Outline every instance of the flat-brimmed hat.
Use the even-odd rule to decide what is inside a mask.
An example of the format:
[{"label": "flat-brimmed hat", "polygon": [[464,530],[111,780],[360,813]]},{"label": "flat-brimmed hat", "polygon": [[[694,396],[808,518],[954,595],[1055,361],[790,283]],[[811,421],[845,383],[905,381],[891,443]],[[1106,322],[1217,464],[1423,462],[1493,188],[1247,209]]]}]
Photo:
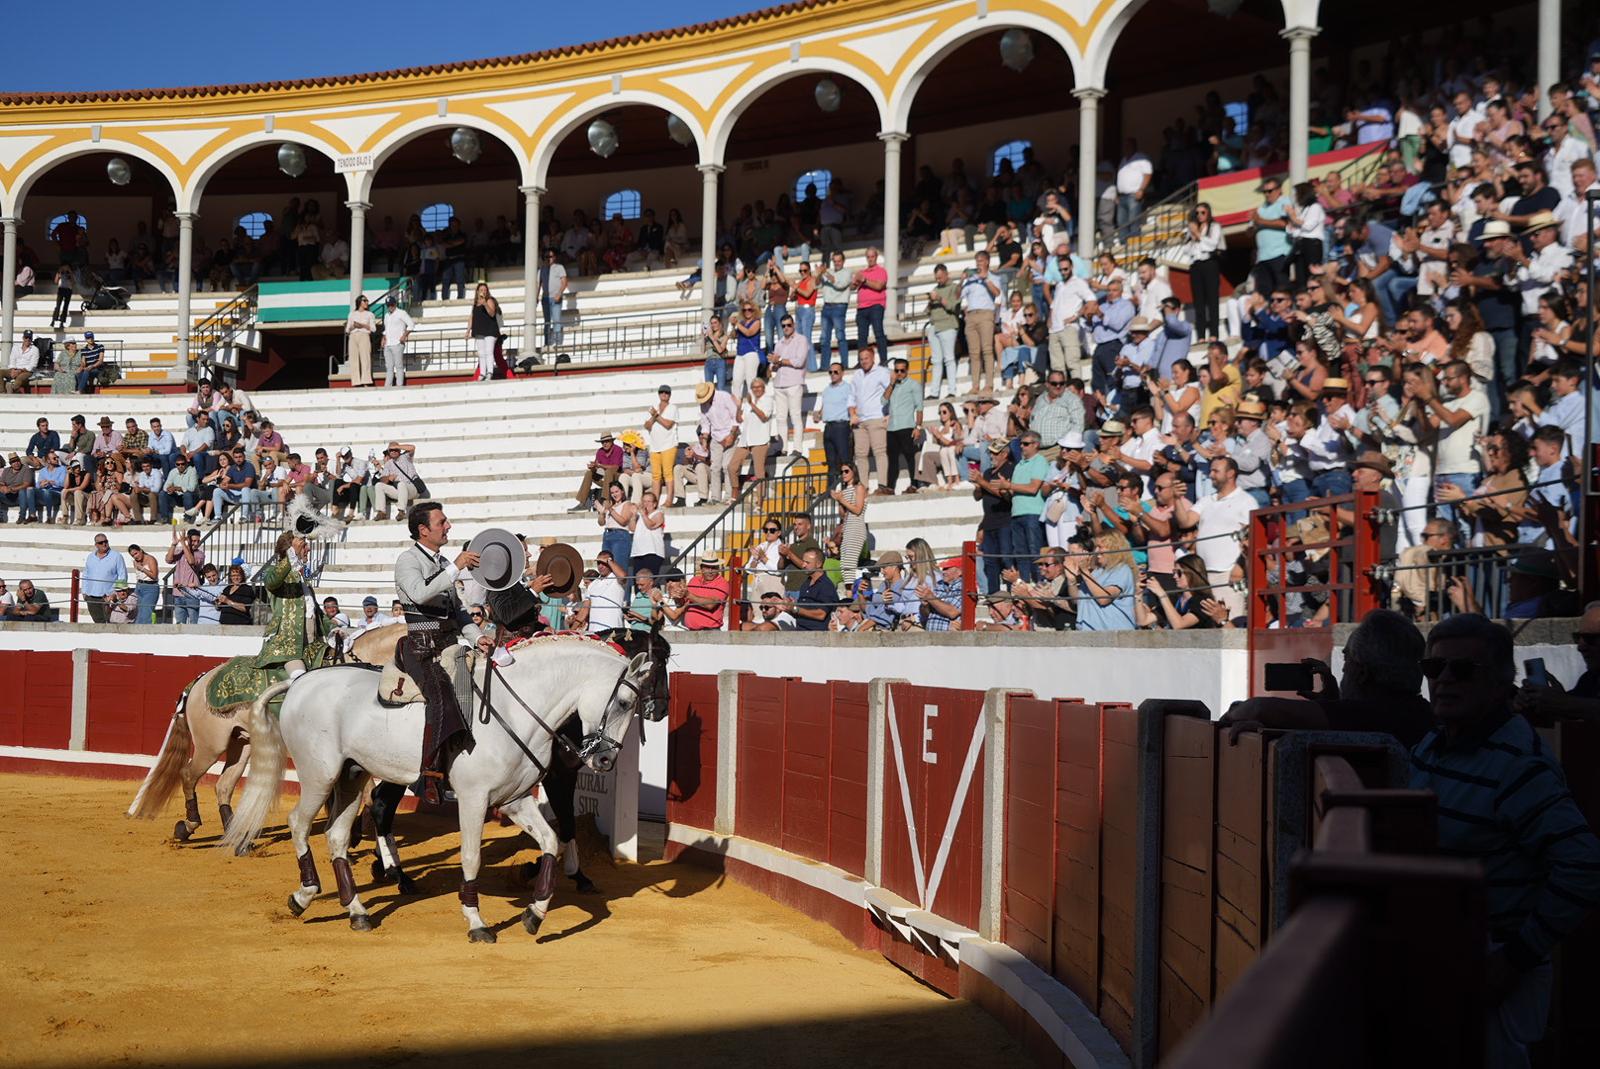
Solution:
[{"label": "flat-brimmed hat", "polygon": [[21,463],[21,458],[17,453],[13,452],[8,455],[8,463]]},{"label": "flat-brimmed hat", "polygon": [[608,432],[609,433],[604,433],[596,440],[598,445],[614,441],[614,435]]},{"label": "flat-brimmed hat", "polygon": [[1348,391],[1348,381],[1341,377],[1329,377],[1324,382],[1323,391]]},{"label": "flat-brimmed hat", "polygon": [[508,531],[498,528],[491,528],[478,533],[467,546],[468,550],[479,555],[479,564],[472,570],[476,581],[487,590],[496,591],[508,589],[519,581],[525,569],[525,552],[521,543]]},{"label": "flat-brimmed hat", "polygon": [[553,543],[542,547],[535,565],[535,576],[549,576],[553,582],[543,593],[553,597],[562,597],[576,590],[584,569],[583,559],[575,548],[565,543]]},{"label": "flat-brimmed hat", "polygon": [[697,564],[701,567],[710,567],[719,568],[723,567],[723,562],[720,556],[713,554],[707,554],[700,557]]},{"label": "flat-brimmed hat", "polygon": [[1259,401],[1247,400],[1240,403],[1235,410],[1235,417],[1240,418],[1246,418],[1258,420],[1263,420],[1267,414],[1267,407]]},{"label": "flat-brimmed hat", "polygon": [[709,382],[696,383],[694,396],[697,403],[703,404],[711,400],[715,392],[715,387]]},{"label": "flat-brimmed hat", "polygon": [[1509,238],[1514,235],[1510,224],[1502,220],[1490,220],[1485,225],[1480,236],[1481,240],[1487,240],[1493,238]]},{"label": "flat-brimmed hat", "polygon": [[1522,231],[1525,236],[1541,230],[1559,226],[1560,222],[1551,211],[1543,210],[1532,213]]},{"label": "flat-brimmed hat", "polygon": [[974,403],[979,405],[988,404],[992,405],[999,403],[996,397],[988,395],[981,395],[974,398]]},{"label": "flat-brimmed hat", "polygon": [[1086,444],[1083,434],[1077,431],[1069,431],[1061,436],[1056,442],[1056,446],[1062,449],[1079,450],[1084,449]]},{"label": "flat-brimmed hat", "polygon": [[904,562],[903,555],[898,551],[890,550],[882,553],[877,562],[879,567],[898,566],[903,566]]},{"label": "flat-brimmed hat", "polygon": [[1007,452],[1009,448],[1009,440],[996,438],[990,441],[987,446],[988,451],[992,454],[1001,454]]},{"label": "flat-brimmed hat", "polygon": [[1385,478],[1393,478],[1395,474],[1391,463],[1385,455],[1375,450],[1370,450],[1360,454],[1351,465],[1352,469],[1367,468],[1377,471]]},{"label": "flat-brimmed hat", "polygon": [[1150,319],[1143,317],[1136,317],[1129,324],[1127,329],[1130,334],[1139,332],[1146,333],[1154,332],[1154,324]]},{"label": "flat-brimmed hat", "polygon": [[98,422],[98,425],[103,426],[111,426],[113,421],[107,416],[102,416]]},{"label": "flat-brimmed hat", "polygon": [[1100,429],[1100,433],[1102,437],[1106,436],[1119,437],[1125,433],[1125,428],[1123,423],[1117,420],[1107,420],[1102,425]]}]

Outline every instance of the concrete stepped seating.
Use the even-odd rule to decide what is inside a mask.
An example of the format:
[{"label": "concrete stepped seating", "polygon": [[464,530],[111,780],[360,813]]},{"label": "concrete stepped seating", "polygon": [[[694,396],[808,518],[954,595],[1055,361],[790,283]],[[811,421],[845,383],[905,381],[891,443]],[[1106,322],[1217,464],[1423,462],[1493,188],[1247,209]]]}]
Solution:
[{"label": "concrete stepped seating", "polygon": [[[360,455],[395,438],[418,445],[417,466],[435,497],[445,502],[455,525],[453,542],[491,526],[570,542],[589,558],[599,549],[601,529],[590,513],[570,513],[582,469],[601,433],[637,427],[662,381],[672,385],[686,417],[694,418],[693,386],[701,378],[697,368],[636,368],[487,384],[434,384],[404,390],[255,392],[254,400],[283,433],[289,446],[309,458],[319,444],[333,451],[350,444]],[[187,398],[173,395],[101,397],[0,397],[0,451],[22,450],[40,415],[64,431],[72,414],[83,413],[92,427],[104,413],[118,425],[129,415],[144,425],[155,415],[176,433],[184,427]],[[17,524],[0,525],[0,574],[14,587],[19,578],[32,578],[56,604],[68,599],[71,569],[81,566],[97,529]],[[927,538],[943,555],[971,536],[977,512],[969,493],[928,493],[872,501],[868,522],[880,548],[901,548],[913,535]],[[392,563],[407,540],[403,523],[392,520],[353,523],[324,573],[322,589],[350,607],[368,592],[387,602],[392,592]],[[722,511],[719,505],[670,510],[668,528],[675,548],[686,548]],[[170,528],[133,525],[105,531],[120,551],[133,541],[160,555],[171,540]],[[805,442],[812,462],[822,464],[818,431],[812,426]],[[773,501],[754,513],[793,511],[800,503]],[[812,375],[807,385],[813,393],[823,386],[823,376]],[[271,538],[277,527],[264,524],[263,538]]]}]

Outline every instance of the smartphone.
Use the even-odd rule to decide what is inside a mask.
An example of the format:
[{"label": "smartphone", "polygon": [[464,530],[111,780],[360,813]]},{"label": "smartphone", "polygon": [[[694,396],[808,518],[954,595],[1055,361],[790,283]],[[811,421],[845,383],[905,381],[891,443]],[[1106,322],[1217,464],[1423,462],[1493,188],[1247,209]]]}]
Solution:
[{"label": "smartphone", "polygon": [[1547,688],[1551,686],[1551,680],[1548,674],[1543,658],[1529,658],[1524,661],[1524,673],[1523,682],[1528,685],[1539,688]]},{"label": "smartphone", "polygon": [[1312,673],[1308,667],[1299,663],[1268,663],[1264,669],[1264,679],[1265,689],[1269,691],[1298,693],[1311,691],[1313,684]]}]

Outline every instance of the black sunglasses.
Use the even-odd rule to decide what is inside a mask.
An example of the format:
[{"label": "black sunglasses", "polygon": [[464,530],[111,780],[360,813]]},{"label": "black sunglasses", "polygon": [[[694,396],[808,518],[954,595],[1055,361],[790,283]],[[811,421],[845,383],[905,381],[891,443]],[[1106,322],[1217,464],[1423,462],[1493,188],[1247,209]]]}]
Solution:
[{"label": "black sunglasses", "polygon": [[1447,669],[1454,679],[1463,680],[1474,678],[1481,666],[1480,662],[1470,658],[1451,658],[1425,657],[1418,662],[1423,676],[1433,681],[1443,677]]}]

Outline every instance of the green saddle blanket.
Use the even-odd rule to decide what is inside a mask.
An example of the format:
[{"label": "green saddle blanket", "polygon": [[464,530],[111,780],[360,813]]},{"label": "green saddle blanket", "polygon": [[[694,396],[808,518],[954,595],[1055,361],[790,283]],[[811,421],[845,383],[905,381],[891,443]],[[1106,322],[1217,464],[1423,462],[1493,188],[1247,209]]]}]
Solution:
[{"label": "green saddle blanket", "polygon": [[[229,659],[212,678],[207,688],[206,699],[211,708],[219,710],[252,703],[269,687],[288,678],[288,671],[282,667],[266,669],[257,666],[255,656],[240,656]],[[330,651],[324,643],[307,650],[306,663],[308,670],[320,667]]]}]

